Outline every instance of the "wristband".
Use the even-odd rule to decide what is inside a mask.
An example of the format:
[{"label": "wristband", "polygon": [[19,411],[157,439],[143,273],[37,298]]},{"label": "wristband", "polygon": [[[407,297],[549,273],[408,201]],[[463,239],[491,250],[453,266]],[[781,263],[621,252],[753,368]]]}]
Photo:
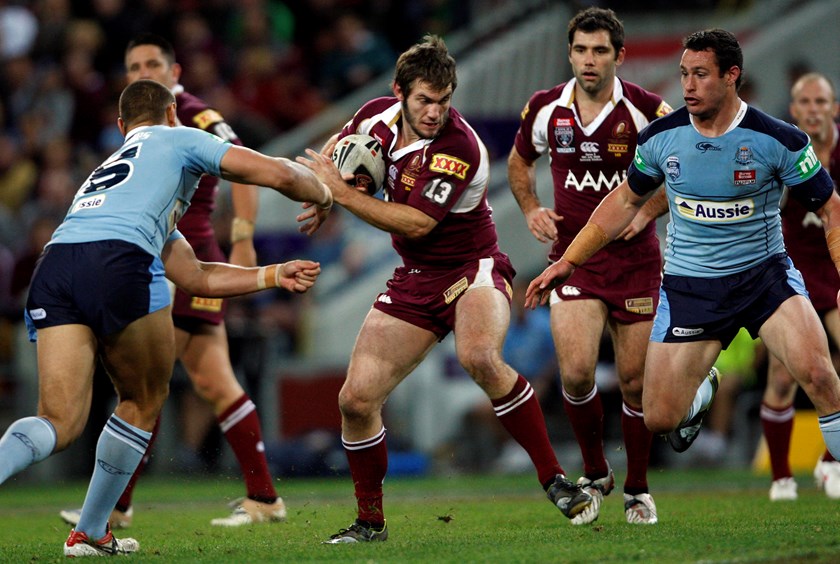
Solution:
[{"label": "wristband", "polygon": [[580,231],[566,250],[561,259],[566,261],[576,267],[581,265],[599,250],[605,246],[609,241],[607,234],[598,224],[588,222]]},{"label": "wristband", "polygon": [[840,227],[835,227],[826,232],[826,242],[830,256],[836,267],[840,272]]},{"label": "wristband", "polygon": [[255,228],[255,222],[242,218],[234,217],[231,224],[231,232],[230,239],[232,244],[233,244],[246,239],[253,239]]},{"label": "wristband", "polygon": [[274,264],[260,267],[257,273],[257,284],[258,290],[263,290],[267,288],[273,288],[281,286],[280,282],[283,263],[279,264]]}]

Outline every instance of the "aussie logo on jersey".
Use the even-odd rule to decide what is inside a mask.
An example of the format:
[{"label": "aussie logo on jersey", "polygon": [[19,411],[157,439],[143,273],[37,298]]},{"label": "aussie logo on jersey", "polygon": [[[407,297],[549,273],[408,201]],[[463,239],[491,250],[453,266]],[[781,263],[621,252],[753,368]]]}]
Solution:
[{"label": "aussie logo on jersey", "polygon": [[556,150],[559,153],[574,153],[576,148],[572,146],[574,139],[574,122],[573,118],[556,118],[554,121],[554,132],[555,140],[557,145]]},{"label": "aussie logo on jersey", "polygon": [[740,221],[752,216],[755,210],[755,205],[752,199],[735,200],[722,202],[698,200],[691,200],[680,197],[676,197],[674,201],[676,209],[681,216],[693,220],[702,222],[721,223]]}]

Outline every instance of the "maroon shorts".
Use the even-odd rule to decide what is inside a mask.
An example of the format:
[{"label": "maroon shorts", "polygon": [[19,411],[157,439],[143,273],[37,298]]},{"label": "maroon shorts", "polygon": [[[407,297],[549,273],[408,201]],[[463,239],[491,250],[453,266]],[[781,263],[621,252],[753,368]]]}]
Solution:
[{"label": "maroon shorts", "polygon": [[510,302],[512,295],[511,284],[516,271],[504,253],[474,261],[457,268],[432,270],[411,268],[403,266],[396,269],[392,278],[387,284],[388,289],[377,297],[373,307],[387,314],[432,332],[441,340],[454,329],[456,304],[458,300],[468,289],[478,287],[496,287]]},{"label": "maroon shorts", "polygon": [[821,316],[831,310],[837,308],[836,298],[840,285],[840,276],[827,253],[822,257],[818,258],[814,257],[810,260],[800,260],[794,263],[796,267],[802,274],[809,296],[814,308]]},{"label": "maroon shorts", "polygon": [[602,260],[591,260],[578,268],[565,284],[555,289],[551,295],[550,302],[592,299],[600,300],[607,306],[609,316],[620,323],[631,323],[653,320],[659,299],[659,288],[662,280],[660,255],[657,247],[653,253],[649,248],[642,247],[636,252],[625,251],[606,255],[595,255]]},{"label": "maroon shorts", "polygon": [[[226,309],[226,302],[220,298],[206,298],[192,296],[176,288],[173,301],[172,314],[175,327],[192,333],[197,325],[204,324],[220,325],[223,321]],[[227,259],[214,238],[202,238],[189,241],[198,259],[205,262],[226,262]]]}]

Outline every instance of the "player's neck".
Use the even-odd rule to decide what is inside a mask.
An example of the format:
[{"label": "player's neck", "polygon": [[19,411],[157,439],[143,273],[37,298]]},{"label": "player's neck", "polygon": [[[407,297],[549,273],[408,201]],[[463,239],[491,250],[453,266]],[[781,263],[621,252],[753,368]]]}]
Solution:
[{"label": "player's neck", "polygon": [[614,88],[614,79],[609,85],[596,92],[592,93],[585,91],[578,83],[575,87],[575,101],[578,113],[583,125],[585,126],[592,122],[601,112],[607,103],[611,100]]},{"label": "player's neck", "polygon": [[714,138],[719,137],[728,131],[741,108],[742,102],[740,98],[736,96],[727,97],[716,113],[704,116],[692,115],[692,123],[697,131],[701,134],[707,137]]}]

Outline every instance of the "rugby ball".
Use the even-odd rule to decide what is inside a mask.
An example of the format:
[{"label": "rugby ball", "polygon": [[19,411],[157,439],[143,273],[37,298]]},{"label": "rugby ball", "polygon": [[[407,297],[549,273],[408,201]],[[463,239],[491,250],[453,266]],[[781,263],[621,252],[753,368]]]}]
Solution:
[{"label": "rugby ball", "polygon": [[364,188],[370,196],[376,194],[383,186],[385,175],[385,164],[380,143],[372,137],[364,134],[353,134],[339,139],[333,152],[332,158],[342,175],[351,174],[355,177],[349,182],[358,188]]}]

